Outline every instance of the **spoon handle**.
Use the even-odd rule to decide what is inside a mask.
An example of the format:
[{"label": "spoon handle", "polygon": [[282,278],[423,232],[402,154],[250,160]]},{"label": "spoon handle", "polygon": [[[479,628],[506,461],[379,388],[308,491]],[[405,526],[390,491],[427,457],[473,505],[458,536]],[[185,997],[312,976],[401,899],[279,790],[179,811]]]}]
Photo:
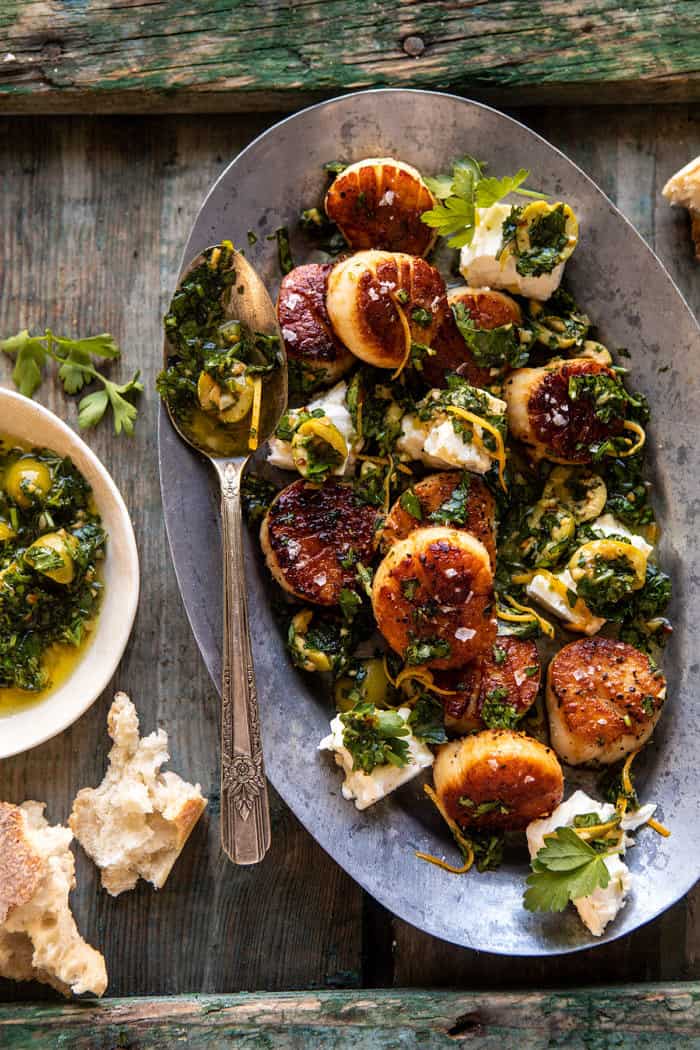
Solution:
[{"label": "spoon handle", "polygon": [[221,846],[234,863],[245,865],[260,862],[269,848],[271,839],[269,807],[262,748],[254,666],[250,641],[243,544],[240,487],[244,463],[223,462],[217,465],[221,484],[224,608],[221,750]]}]

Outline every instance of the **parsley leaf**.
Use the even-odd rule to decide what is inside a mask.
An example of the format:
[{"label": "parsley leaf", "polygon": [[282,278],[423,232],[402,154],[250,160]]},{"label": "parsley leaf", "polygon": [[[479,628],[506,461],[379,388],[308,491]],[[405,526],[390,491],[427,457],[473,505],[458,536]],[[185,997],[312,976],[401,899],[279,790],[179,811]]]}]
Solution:
[{"label": "parsley leaf", "polygon": [[569,827],[556,828],[554,837],[548,839],[531,862],[532,873],[527,880],[527,889],[524,896],[524,907],[530,911],[548,911],[559,912],[565,909],[569,901],[588,896],[598,887],[605,888],[610,880],[610,874],[605,863],[604,856],[581,838]]},{"label": "parsley leaf", "polygon": [[492,329],[478,329],[463,303],[458,302],[451,305],[456,325],[475,361],[481,367],[499,367],[507,363],[514,368],[522,367],[529,360],[529,346],[522,345],[517,330],[513,324],[502,325]]},{"label": "parsley leaf", "polygon": [[96,380],[102,384],[104,388],[88,395],[80,401],[78,422],[82,429],[96,425],[104,416],[108,408],[112,409],[115,432],[132,435],[138,409],[125,395],[141,392],[143,388],[138,371],[127,384],[119,385],[109,380],[94,367],[93,360],[98,359],[114,360],[121,356],[121,351],[109,332],[78,339],[57,336],[47,327],[43,336],[31,336],[26,329],[14,336],[0,342],[0,349],[15,358],[13,380],[22,394],[31,397],[40,384],[47,359],[52,359],[59,365],[58,376],[67,394],[77,394],[86,385]]},{"label": "parsley leaf", "polygon": [[516,725],[520,716],[515,706],[507,702],[509,696],[508,689],[500,686],[487,693],[480,713],[481,719],[485,727],[491,729],[503,728],[510,729]]},{"label": "parsley leaf", "polygon": [[405,653],[405,660],[408,666],[415,666],[426,662],[430,659],[448,657],[451,653],[450,643],[443,639],[436,637],[434,638],[422,638],[414,639],[407,647]]},{"label": "parsley leaf", "polygon": [[453,165],[452,176],[442,175],[425,180],[438,201],[438,205],[420,215],[426,225],[438,230],[439,234],[449,238],[448,245],[456,249],[471,244],[478,221],[477,208],[486,208],[497,202],[510,193],[540,198],[542,194],[521,188],[529,173],[526,169],[520,169],[515,176],[507,176],[501,179],[483,176],[483,165],[470,156],[464,156]]},{"label": "parsley leaf", "polygon": [[403,767],[408,763],[410,756],[408,744],[403,738],[410,735],[410,730],[407,724],[397,712],[380,710],[368,703],[358,703],[349,711],[339,715],[343,728],[343,744],[352,756],[354,769],[359,769],[369,774],[376,766],[390,764],[397,767]]},{"label": "parsley leaf", "polygon": [[440,744],[446,742],[447,738],[444,725],[444,711],[442,703],[436,698],[423,693],[414,705],[408,720],[412,731],[415,737],[431,744]]},{"label": "parsley leaf", "polygon": [[468,514],[468,500],[470,488],[470,480],[468,474],[464,473],[462,477],[451,493],[436,510],[430,514],[429,519],[432,523],[446,525],[466,525]]},{"label": "parsley leaf", "polygon": [[419,500],[415,493],[412,489],[406,489],[399,498],[399,506],[420,522],[423,517],[422,508]]}]

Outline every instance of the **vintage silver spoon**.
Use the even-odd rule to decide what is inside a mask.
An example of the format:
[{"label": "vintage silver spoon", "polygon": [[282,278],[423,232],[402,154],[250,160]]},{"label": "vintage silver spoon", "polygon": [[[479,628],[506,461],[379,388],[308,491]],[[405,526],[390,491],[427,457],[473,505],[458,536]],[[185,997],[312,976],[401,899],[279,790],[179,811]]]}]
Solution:
[{"label": "vintage silver spoon", "polygon": [[[267,787],[264,767],[254,666],[250,641],[242,534],[240,484],[249,454],[250,415],[239,424],[210,424],[205,412],[190,425],[178,421],[166,400],[168,415],[179,436],[212,462],[220,480],[223,560],[223,654],[221,736],[221,845],[233,862],[242,865],[260,862],[269,848],[271,836]],[[238,320],[251,332],[277,337],[281,366],[263,378],[258,443],[263,443],[273,432],[287,404],[287,379],[286,360],[273,303],[257,272],[235,249],[223,272],[234,270],[234,280],[220,298],[226,319]],[[193,271],[207,262],[216,246],[197,256],[181,274],[176,296]],[[166,330],[164,349],[165,364],[178,352],[168,339]]]}]

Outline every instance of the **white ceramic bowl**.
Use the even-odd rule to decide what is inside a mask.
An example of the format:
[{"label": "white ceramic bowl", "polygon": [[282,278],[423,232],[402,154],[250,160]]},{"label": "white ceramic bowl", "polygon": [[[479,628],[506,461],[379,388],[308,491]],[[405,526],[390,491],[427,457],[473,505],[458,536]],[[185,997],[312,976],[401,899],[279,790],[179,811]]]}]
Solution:
[{"label": "white ceramic bowl", "polygon": [[74,671],[66,681],[44,699],[17,713],[0,718],[0,759],[23,752],[49,739],[64,730],[86,711],[106,687],[114,674],[128,642],[137,609],[139,590],[139,562],[133,529],[127,508],[109,473],[83,441],[65,424],[47,409],[15,392],[0,387],[0,432],[35,446],[46,447],[62,455],[69,456],[92,487],[94,499],[108,537],[103,571],[104,593],[95,631]]}]

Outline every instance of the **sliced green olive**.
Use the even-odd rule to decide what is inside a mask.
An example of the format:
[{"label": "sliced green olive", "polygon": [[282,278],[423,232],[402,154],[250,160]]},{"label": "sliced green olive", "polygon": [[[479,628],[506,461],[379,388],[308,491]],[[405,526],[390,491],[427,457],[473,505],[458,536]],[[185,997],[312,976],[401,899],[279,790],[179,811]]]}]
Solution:
[{"label": "sliced green olive", "polygon": [[319,671],[328,672],[333,668],[329,654],[310,645],[307,638],[307,633],[313,617],[313,611],[306,608],[295,615],[291,622],[288,637],[288,643],[295,665],[306,671]]},{"label": "sliced green olive", "polygon": [[245,365],[241,362],[240,372],[232,376],[224,386],[204,371],[199,375],[197,393],[200,405],[205,412],[215,413],[222,423],[238,423],[247,416],[252,408],[254,392],[254,385],[251,377],[245,374]]},{"label": "sliced green olive", "polygon": [[544,567],[555,564],[566,551],[575,533],[576,523],[573,513],[556,501],[542,499],[532,507],[527,516],[527,524],[532,535],[534,554],[534,564]]},{"label": "sliced green olive", "polygon": [[300,425],[294,433],[291,444],[292,455],[296,468],[302,476],[315,478],[320,480],[346,461],[348,454],[346,441],[338,429],[326,416],[310,419]]},{"label": "sliced green olive", "polygon": [[52,482],[50,470],[46,464],[32,456],[25,456],[15,461],[6,471],[4,481],[5,492],[23,509],[27,509],[44,501],[51,488]]},{"label": "sliced green olive", "polygon": [[0,544],[16,538],[16,533],[9,523],[0,519]]},{"label": "sliced green olive", "polygon": [[535,225],[559,208],[563,208],[565,226],[564,231],[566,243],[559,253],[559,261],[563,262],[567,260],[574,250],[578,241],[578,222],[574,213],[569,205],[558,202],[550,204],[542,200],[533,202],[524,208],[517,222],[516,231],[516,245],[519,253],[529,252],[532,247],[530,236],[531,230]]},{"label": "sliced green olive", "polygon": [[359,661],[355,674],[342,676],[335,684],[335,696],[336,708],[340,711],[349,711],[357,702],[368,703],[380,708],[392,707],[396,702],[396,692],[386,675],[383,659],[372,658]]},{"label": "sliced green olive", "polygon": [[570,508],[578,524],[593,520],[603,512],[607,499],[607,490],[605,482],[601,476],[585,468],[577,468],[557,465],[551,472],[543,491],[543,500],[551,500]]},{"label": "sliced green olive", "polygon": [[612,356],[609,350],[603,344],[593,340],[585,340],[581,349],[577,350],[576,355],[585,358],[594,360],[600,364],[608,366],[612,364]]},{"label": "sliced green olive", "polygon": [[546,313],[547,303],[543,304],[535,300],[529,300],[529,310],[534,338],[550,350],[570,350],[575,347],[579,347],[589,328],[589,321],[585,315],[572,313],[564,316]]},{"label": "sliced green olive", "polygon": [[64,585],[70,584],[75,576],[75,563],[74,558],[77,546],[77,542],[74,537],[62,530],[54,533],[48,533],[35,540],[24,553],[24,561],[36,571],[58,583]]}]

